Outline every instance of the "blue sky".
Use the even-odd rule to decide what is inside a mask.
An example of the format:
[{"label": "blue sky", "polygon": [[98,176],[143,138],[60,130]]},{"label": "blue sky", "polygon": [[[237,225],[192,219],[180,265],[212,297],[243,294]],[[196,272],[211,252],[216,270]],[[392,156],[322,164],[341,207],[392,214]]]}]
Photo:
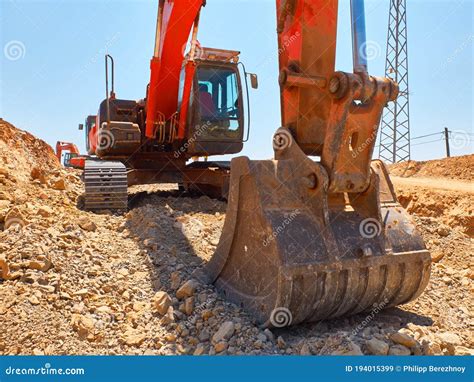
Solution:
[{"label": "blue sky", "polygon": [[[82,0],[62,1],[0,0],[0,39],[1,43],[0,100],[0,116],[21,128],[29,131],[53,145],[57,140],[74,141],[84,150],[84,136],[76,127],[89,114],[94,114],[105,94],[103,56],[107,52],[114,56],[116,63],[116,90],[118,97],[128,99],[143,99],[149,76],[149,63],[153,50],[157,0],[137,1],[98,1]],[[432,1],[408,0],[408,19],[412,137],[439,132],[446,126],[471,138],[473,131],[473,0],[458,0]],[[203,46],[241,50],[241,58],[248,70],[259,74],[260,88],[251,94],[252,133],[243,153],[255,159],[270,158],[272,154],[271,137],[280,124],[275,4],[273,0],[209,0],[202,14],[199,39]],[[367,39],[378,44],[379,52],[369,63],[369,72],[374,75],[384,75],[389,0],[370,0],[366,2],[367,26]],[[352,71],[350,31],[349,0],[340,0],[337,66],[339,70]],[[417,160],[444,157],[444,141],[412,146],[412,158]],[[464,141],[452,150],[455,155],[472,153],[472,143]]]}]

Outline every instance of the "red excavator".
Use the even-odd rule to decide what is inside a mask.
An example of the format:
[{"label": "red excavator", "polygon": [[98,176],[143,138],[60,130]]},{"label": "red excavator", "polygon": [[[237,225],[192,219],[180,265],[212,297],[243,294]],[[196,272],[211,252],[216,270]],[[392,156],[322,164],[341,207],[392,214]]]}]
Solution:
[{"label": "red excavator", "polygon": [[[251,78],[252,87],[257,87],[257,77],[247,73],[243,64],[239,62],[239,52],[235,51],[201,47],[197,40],[200,10],[205,4],[205,0],[160,0],[154,53],[151,63],[151,75],[145,99],[139,101],[118,99],[114,87],[114,60],[110,55],[106,55],[106,99],[101,103],[98,114],[87,118],[85,128],[88,153],[102,159],[86,161],[84,174],[85,184],[85,207],[90,210],[105,209],[127,209],[127,185],[153,183],[178,183],[189,189],[199,190],[216,197],[227,195],[230,163],[202,161],[186,165],[191,158],[239,153],[242,149],[244,141],[248,138],[249,114],[247,77]],[[190,50],[185,56],[184,52],[191,33]],[[111,80],[109,93],[109,69]]]},{"label": "red excavator", "polygon": [[[202,274],[203,280],[213,283],[224,296],[253,314],[263,326],[277,327],[353,314],[376,308],[380,309],[406,303],[417,297],[428,283],[431,263],[429,254],[412,220],[398,202],[386,168],[381,161],[371,161],[383,107],[398,97],[398,85],[391,80],[368,75],[366,50],[364,0],[351,0],[354,73],[335,71],[338,0],[276,0],[279,52],[282,122],[273,139],[275,158],[271,160],[253,161],[245,157],[234,158],[231,163],[226,220],[216,252]],[[91,117],[86,129],[89,140],[89,153],[97,155],[102,161],[87,161],[85,169],[86,203],[90,209],[111,206],[126,208],[126,183],[157,181],[182,182],[199,187],[222,189],[229,168],[208,162],[186,163],[190,158],[240,152],[245,136],[244,105],[248,98],[242,91],[247,77],[239,74],[238,52],[198,47],[197,36],[200,8],[205,5],[203,0],[160,0],[155,49],[146,99],[139,101],[120,100],[115,97],[112,74],[112,91],[102,103],[97,118]],[[187,55],[182,54],[192,28],[191,49]]]},{"label": "red excavator", "polygon": [[[64,142],[58,141],[56,144],[56,155],[60,163],[63,159],[63,166],[67,167],[79,169],[84,169],[86,160],[89,159],[89,156],[84,156],[80,154],[79,150],[75,144],[68,142]],[[64,161],[63,158],[63,153],[64,155]]]}]

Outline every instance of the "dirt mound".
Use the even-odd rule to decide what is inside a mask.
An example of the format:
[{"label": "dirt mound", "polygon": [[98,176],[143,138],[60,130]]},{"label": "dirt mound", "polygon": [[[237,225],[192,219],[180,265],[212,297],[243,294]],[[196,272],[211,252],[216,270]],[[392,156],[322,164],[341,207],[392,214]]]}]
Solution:
[{"label": "dirt mound", "polygon": [[424,161],[411,161],[394,164],[389,166],[390,172],[393,176],[408,177],[444,177],[444,178],[461,180],[472,181],[474,180],[474,155],[469,155],[465,156],[449,158],[440,160]]},{"label": "dirt mound", "polygon": [[52,171],[60,169],[60,164],[56,157],[52,148],[45,142],[35,137],[29,133],[18,129],[9,123],[0,119],[0,167],[8,172],[9,178],[14,178],[21,181],[27,181],[33,169],[36,168],[42,171]]},{"label": "dirt mound", "polygon": [[425,217],[438,218],[441,222],[470,236],[474,236],[474,185],[473,181],[474,163],[474,155],[422,162],[410,161],[389,166],[392,180],[395,186],[400,203],[412,214]]},{"label": "dirt mound", "polygon": [[[78,177],[62,168],[52,148],[45,142],[24,131],[18,129],[4,120],[0,120],[0,230],[6,229],[12,224],[23,226],[28,222],[27,216],[37,212],[32,204],[47,205],[56,197],[61,196],[60,191],[68,191],[73,201],[76,196],[74,189],[80,185]],[[58,191],[55,193],[51,190]]]},{"label": "dirt mound", "polygon": [[400,204],[406,208],[410,214],[415,214],[419,216],[437,218],[442,222],[452,228],[457,229],[469,236],[474,237],[474,195],[465,193],[433,189],[424,187],[407,185],[399,185],[395,179],[395,184],[396,190]]},{"label": "dirt mound", "polygon": [[46,273],[53,267],[49,245],[53,243],[49,234],[41,228],[49,228],[59,212],[64,211],[64,205],[75,209],[75,201],[80,191],[80,178],[62,168],[51,147],[43,141],[26,132],[19,130],[6,121],[0,120],[0,280],[14,280],[28,278],[31,274]]}]

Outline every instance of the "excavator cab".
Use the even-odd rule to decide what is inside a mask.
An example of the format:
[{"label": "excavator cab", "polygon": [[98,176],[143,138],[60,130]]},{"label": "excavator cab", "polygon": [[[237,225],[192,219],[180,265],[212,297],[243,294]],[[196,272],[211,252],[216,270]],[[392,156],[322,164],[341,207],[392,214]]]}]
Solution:
[{"label": "excavator cab", "polygon": [[64,167],[69,168],[74,167],[71,163],[71,159],[80,156],[76,153],[72,153],[68,152],[69,153],[64,153],[63,159],[63,163]]},{"label": "excavator cab", "polygon": [[[212,155],[235,154],[242,150],[246,125],[242,80],[240,73],[238,61],[240,52],[205,48],[200,48],[197,54],[199,58],[195,60],[196,66],[190,100],[190,106],[187,118],[187,127],[188,155],[195,156],[207,156]],[[183,68],[180,86],[179,102],[182,102],[185,67]]]},{"label": "excavator cab", "polygon": [[90,115],[85,119],[85,124],[81,130],[82,130],[84,129],[85,133],[86,149],[89,153],[91,147],[90,136],[94,129],[96,124],[96,119],[97,119],[96,115]]}]

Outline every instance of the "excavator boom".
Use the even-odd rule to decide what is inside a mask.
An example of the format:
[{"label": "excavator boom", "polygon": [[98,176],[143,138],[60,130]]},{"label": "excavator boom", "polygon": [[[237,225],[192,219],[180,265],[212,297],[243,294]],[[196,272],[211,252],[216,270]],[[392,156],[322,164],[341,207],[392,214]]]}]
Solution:
[{"label": "excavator boom", "polygon": [[160,0],[159,3],[154,54],[150,64],[151,74],[147,100],[146,136],[150,138],[156,138],[156,124],[163,120],[169,120],[177,110],[179,81],[188,39],[193,25],[197,28],[201,7],[205,5],[205,0]]}]

